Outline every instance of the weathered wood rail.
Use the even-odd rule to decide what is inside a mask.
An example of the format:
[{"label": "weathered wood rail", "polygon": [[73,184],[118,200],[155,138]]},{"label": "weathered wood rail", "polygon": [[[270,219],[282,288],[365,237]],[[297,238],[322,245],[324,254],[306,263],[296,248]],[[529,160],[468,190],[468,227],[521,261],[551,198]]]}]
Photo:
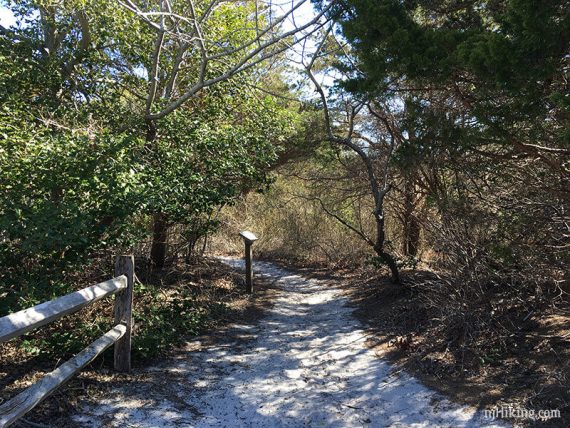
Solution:
[{"label": "weathered wood rail", "polygon": [[117,371],[130,372],[131,362],[130,353],[131,345],[133,289],[134,281],[134,256],[117,256],[115,263],[115,278],[83,289],[56,299],[0,318],[0,342],[10,340],[67,315],[74,313],[87,306],[110,295],[117,294],[114,309],[114,327],[79,353],[34,384],[0,406],[0,427],[5,427],[13,423],[36,406],[98,356],[114,344],[114,366]]}]

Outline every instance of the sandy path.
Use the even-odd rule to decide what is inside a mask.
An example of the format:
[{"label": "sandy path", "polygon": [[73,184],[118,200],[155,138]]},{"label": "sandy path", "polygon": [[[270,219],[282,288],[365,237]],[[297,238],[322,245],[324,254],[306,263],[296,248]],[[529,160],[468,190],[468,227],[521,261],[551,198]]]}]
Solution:
[{"label": "sandy path", "polygon": [[[315,280],[307,280],[269,263],[255,262],[256,273],[275,279],[279,288],[274,305],[257,325],[235,325],[228,341],[201,347],[191,343],[198,350],[188,352],[160,366],[145,370],[146,380],[110,391],[108,398],[98,404],[84,403],[81,414],[74,415],[74,420],[83,426],[102,426],[283,427],[481,427],[504,426],[484,419],[479,412],[449,402],[406,374],[393,372],[389,362],[377,357],[364,346],[366,336],[339,289]],[[240,268],[241,260],[223,259],[228,263]]]}]

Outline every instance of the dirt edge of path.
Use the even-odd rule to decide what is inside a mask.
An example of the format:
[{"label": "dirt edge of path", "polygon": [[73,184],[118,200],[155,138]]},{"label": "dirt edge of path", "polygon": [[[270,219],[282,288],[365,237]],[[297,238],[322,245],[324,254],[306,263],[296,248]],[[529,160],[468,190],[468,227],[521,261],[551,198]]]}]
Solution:
[{"label": "dirt edge of path", "polygon": [[[353,314],[365,327],[370,337],[365,344],[379,356],[388,360],[415,377],[428,387],[437,391],[458,404],[466,404],[481,410],[503,406],[524,409],[542,410],[545,403],[560,403],[558,407],[547,407],[561,409],[561,418],[554,418],[547,421],[505,418],[515,426],[528,427],[552,427],[570,426],[570,415],[568,411],[568,397],[570,393],[570,384],[564,385],[563,379],[569,379],[570,347],[564,345],[564,340],[556,341],[556,348],[544,353],[535,350],[527,355],[519,353],[519,359],[511,357],[479,369],[465,368],[463,374],[458,373],[446,352],[437,351],[435,345],[444,339],[432,336],[442,332],[426,326],[430,320],[414,295],[391,283],[388,279],[358,268],[340,268],[334,269],[320,265],[292,266],[282,260],[266,259],[273,263],[305,277],[340,284],[355,309]],[[568,338],[570,318],[559,311],[535,328],[535,334],[546,334],[548,329],[556,329],[559,336]],[[548,370],[556,377],[556,382],[540,384],[536,381],[537,374]],[[423,275],[430,275],[430,272],[404,272],[407,281],[420,281]]]}]

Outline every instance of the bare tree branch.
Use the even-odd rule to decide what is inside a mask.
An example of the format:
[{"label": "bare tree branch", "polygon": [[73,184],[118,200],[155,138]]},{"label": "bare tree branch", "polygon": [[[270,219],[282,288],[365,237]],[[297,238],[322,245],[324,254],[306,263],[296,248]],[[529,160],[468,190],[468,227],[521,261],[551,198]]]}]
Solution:
[{"label": "bare tree branch", "polygon": [[[263,62],[284,52],[292,46],[301,42],[323,26],[327,21],[326,15],[335,0],[325,7],[306,23],[284,32],[280,31],[284,22],[294,14],[304,4],[308,4],[308,0],[294,1],[289,9],[276,19],[271,18],[269,24],[262,28],[259,24],[264,19],[260,13],[256,14],[255,35],[241,45],[212,54],[208,54],[208,45],[211,41],[203,31],[209,16],[221,2],[211,1],[202,15],[198,18],[194,0],[189,1],[189,16],[183,16],[173,12],[161,2],[161,11],[141,11],[131,0],[119,1],[123,7],[133,13],[149,25],[158,34],[150,80],[149,95],[145,118],[150,121],[162,118],[177,109],[202,89],[228,79]],[[167,37],[185,43],[196,43],[200,53],[200,59],[198,67],[199,75],[196,82],[175,98],[174,86],[183,58],[177,56],[164,90],[165,98],[170,102],[158,112],[152,112],[152,107],[155,101],[157,88],[155,84],[161,48]],[[206,79],[206,71],[210,61],[222,62],[226,58],[230,60],[225,71],[221,71],[217,76]],[[164,24],[165,17],[191,25],[191,31],[186,33],[179,29],[167,29]],[[160,23],[153,21],[150,17],[160,17]],[[272,13],[271,6],[267,6],[268,13]],[[294,36],[293,42],[288,41]],[[236,55],[242,58],[236,59]]]}]

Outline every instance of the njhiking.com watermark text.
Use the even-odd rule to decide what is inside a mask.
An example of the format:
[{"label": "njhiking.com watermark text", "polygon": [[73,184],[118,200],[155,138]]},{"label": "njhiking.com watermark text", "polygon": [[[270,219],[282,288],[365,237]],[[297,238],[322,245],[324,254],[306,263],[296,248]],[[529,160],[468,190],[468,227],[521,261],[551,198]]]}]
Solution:
[{"label": "njhiking.com watermark text", "polygon": [[561,417],[560,409],[529,409],[511,406],[499,406],[491,409],[484,409],[483,414],[485,418],[490,419],[506,418],[509,419],[518,419],[537,420],[544,421]]}]

